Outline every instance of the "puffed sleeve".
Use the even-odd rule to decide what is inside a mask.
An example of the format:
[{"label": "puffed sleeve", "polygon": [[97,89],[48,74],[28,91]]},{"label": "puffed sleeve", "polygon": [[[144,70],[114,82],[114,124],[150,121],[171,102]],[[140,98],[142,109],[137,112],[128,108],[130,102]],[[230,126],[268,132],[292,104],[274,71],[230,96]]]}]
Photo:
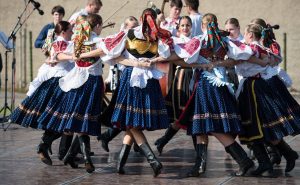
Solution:
[{"label": "puffed sleeve", "polygon": [[249,46],[241,42],[237,41],[232,41],[228,39],[227,41],[226,39],[228,49],[227,54],[228,57],[235,60],[248,60],[254,53],[253,49]]}]

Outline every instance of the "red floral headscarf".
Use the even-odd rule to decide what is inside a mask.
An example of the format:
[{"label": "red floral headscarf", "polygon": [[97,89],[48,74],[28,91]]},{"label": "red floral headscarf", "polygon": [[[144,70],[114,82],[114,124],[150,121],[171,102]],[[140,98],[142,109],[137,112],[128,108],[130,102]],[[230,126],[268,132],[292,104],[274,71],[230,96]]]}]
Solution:
[{"label": "red floral headscarf", "polygon": [[170,42],[172,42],[171,40],[171,36],[172,36],[170,32],[166,30],[162,29],[157,26],[155,18],[152,11],[150,10],[145,10],[142,17],[142,32],[145,38],[147,38],[151,41],[156,41],[159,39],[161,39],[164,43],[171,44]]}]

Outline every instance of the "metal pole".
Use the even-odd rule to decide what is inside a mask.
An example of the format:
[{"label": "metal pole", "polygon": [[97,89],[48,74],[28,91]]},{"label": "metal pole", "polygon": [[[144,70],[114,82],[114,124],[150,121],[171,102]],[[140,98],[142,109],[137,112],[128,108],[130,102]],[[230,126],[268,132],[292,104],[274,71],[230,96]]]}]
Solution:
[{"label": "metal pole", "polygon": [[22,87],[23,79],[24,73],[23,75],[23,70],[22,70],[24,67],[24,62],[23,58],[24,60],[23,43],[23,29],[20,29],[19,36],[20,46],[19,53],[19,57],[20,65],[19,65],[21,70],[20,71],[20,75],[19,73],[18,78],[19,78],[17,86],[20,87]]},{"label": "metal pole", "polygon": [[11,99],[11,110],[14,110],[15,106],[15,90],[16,74],[16,36],[14,35],[12,36],[13,42],[13,47],[12,52],[13,56],[12,67],[12,84]]},{"label": "metal pole", "polygon": [[283,58],[284,56],[283,67],[284,69],[287,73],[287,34],[285,33],[283,33]]},{"label": "metal pole", "polygon": [[30,57],[30,81],[33,81],[33,49],[32,51],[33,46],[32,33],[32,31],[30,31],[29,34],[29,43]]},{"label": "metal pole", "polygon": [[23,70],[24,70],[24,75],[22,83],[22,89],[26,87],[27,83],[27,24],[25,25],[24,34],[24,46],[23,48],[24,52],[23,50],[24,54],[24,69],[20,69]]}]

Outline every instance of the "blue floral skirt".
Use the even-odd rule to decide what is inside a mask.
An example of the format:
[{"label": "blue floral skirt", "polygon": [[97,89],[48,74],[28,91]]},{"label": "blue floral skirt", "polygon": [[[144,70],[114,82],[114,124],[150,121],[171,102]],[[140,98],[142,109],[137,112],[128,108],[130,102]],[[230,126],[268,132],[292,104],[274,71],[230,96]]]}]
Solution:
[{"label": "blue floral skirt", "polygon": [[141,130],[153,130],[164,129],[169,126],[169,122],[164,100],[159,83],[159,81],[155,79],[151,79],[147,81],[147,85],[145,88],[131,87],[130,84],[130,79],[133,67],[126,67],[123,72],[120,78],[115,108],[112,117],[111,121],[113,126],[122,130],[133,128],[137,128]]},{"label": "blue floral skirt", "polygon": [[45,112],[41,115],[38,121],[39,124],[38,127],[45,130],[49,130],[61,133],[64,132],[69,132],[82,133],[94,136],[100,135],[101,131],[101,125],[99,121],[100,116],[101,112],[101,107],[103,92],[103,81],[101,76],[97,76],[89,75],[88,80],[80,87],[76,89],[73,89],[67,92],[63,92],[60,88],[55,91],[54,94],[46,108]]},{"label": "blue floral skirt", "polygon": [[26,97],[21,103],[12,113],[10,116],[10,119],[12,123],[16,123],[25,127],[37,128],[38,124],[37,125],[37,121],[40,116],[44,111],[50,99],[53,95],[54,92],[58,89],[59,89],[58,81],[60,77],[54,77],[42,83],[40,87],[30,96]]},{"label": "blue floral skirt", "polygon": [[240,134],[242,131],[241,127],[240,116],[237,109],[237,104],[235,99],[226,86],[217,87],[213,85],[204,77],[202,73],[197,70],[197,81],[195,85],[193,93],[179,119],[177,122],[181,127],[187,129],[187,135],[194,135],[209,134],[213,132],[217,133]]},{"label": "blue floral skirt", "polygon": [[268,82],[261,78],[247,78],[243,85],[243,90],[239,97],[239,106],[241,114],[242,121],[242,125],[245,132],[239,136],[241,143],[258,142],[267,142],[281,140],[285,136],[290,135],[294,135],[299,134],[300,130],[300,126],[299,122],[291,112],[289,109],[288,104],[279,96],[275,89],[270,86]]}]

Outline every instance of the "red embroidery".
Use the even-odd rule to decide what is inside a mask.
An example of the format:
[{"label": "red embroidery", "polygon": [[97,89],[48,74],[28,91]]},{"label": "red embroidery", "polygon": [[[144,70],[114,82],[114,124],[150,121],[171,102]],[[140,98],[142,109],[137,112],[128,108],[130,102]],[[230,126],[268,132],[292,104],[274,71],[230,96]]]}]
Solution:
[{"label": "red embroidery", "polygon": [[232,41],[232,43],[233,43],[242,50],[244,50],[246,48],[246,44],[243,43],[239,41]]},{"label": "red embroidery", "polygon": [[268,52],[259,46],[255,44],[251,44],[248,46],[250,46],[253,52],[253,56],[255,56],[259,58],[261,58],[261,55],[264,54],[268,55]]},{"label": "red embroidery", "polygon": [[214,54],[210,49],[206,48],[201,48],[200,53],[201,56],[207,59],[212,58],[213,56],[218,58],[219,59],[223,59],[227,53],[227,52],[223,47],[219,47],[219,48]]},{"label": "red embroidery", "polygon": [[53,43],[52,47],[53,47],[55,52],[58,52],[63,51],[67,48],[68,44],[67,42],[63,41],[57,41]]},{"label": "red embroidery", "polygon": [[116,37],[112,38],[107,38],[103,40],[105,43],[106,48],[110,51],[114,48],[115,48],[116,45],[118,45],[124,36],[125,35],[125,31],[124,33],[123,31],[119,33]]},{"label": "red embroidery", "polygon": [[196,51],[200,44],[200,41],[198,39],[195,38],[191,39],[188,43],[184,44],[178,44],[179,46],[191,55],[194,54],[195,50]]},{"label": "red embroidery", "polygon": [[278,43],[274,41],[270,46],[271,51],[275,54],[279,56],[281,56],[280,51],[280,47]]},{"label": "red embroidery", "polygon": [[93,63],[92,62],[88,62],[80,60],[75,62],[77,63],[76,64],[80,67],[88,67],[92,65]]}]

